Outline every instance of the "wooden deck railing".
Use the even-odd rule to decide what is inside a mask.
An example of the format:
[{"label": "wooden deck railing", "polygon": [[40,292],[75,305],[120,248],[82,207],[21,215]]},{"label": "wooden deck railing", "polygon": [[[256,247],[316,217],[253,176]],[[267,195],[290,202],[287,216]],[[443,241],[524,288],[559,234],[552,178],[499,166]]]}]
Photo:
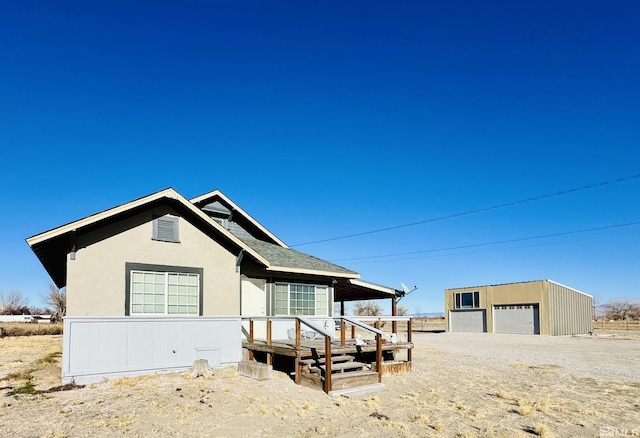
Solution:
[{"label": "wooden deck railing", "polygon": [[[351,338],[355,338],[355,330],[356,326],[364,329],[370,331],[371,326],[363,323],[374,323],[376,329],[380,332],[382,336],[387,336],[387,333],[380,331],[384,322],[392,322],[392,333],[398,334],[398,322],[406,322],[406,331],[407,343],[412,343],[412,320],[410,317],[392,316],[352,316],[350,317],[342,317],[341,319],[352,323],[351,330],[352,328]],[[407,361],[411,363],[412,357],[412,350],[410,347],[407,351]],[[344,333],[342,329],[343,323],[341,323],[342,342],[344,342]],[[380,369],[380,364],[377,363],[378,369]],[[377,336],[375,341],[378,342]]]},{"label": "wooden deck railing", "polygon": [[[243,322],[249,320],[249,335],[248,342],[254,343],[254,321],[266,321],[266,345],[272,345],[272,321],[293,320],[295,328],[295,345],[296,353],[294,365],[295,369],[295,380],[296,384],[300,384],[301,377],[300,372],[302,329],[302,325],[306,326],[310,330],[323,336],[325,343],[326,370],[325,383],[325,391],[328,393],[331,389],[331,342],[333,338],[333,334],[323,328],[310,319],[300,316],[274,316],[270,317],[242,317]],[[273,353],[267,353],[267,363],[272,365],[273,359]],[[253,360],[253,352],[249,351],[249,358]]]},{"label": "wooden deck railing", "polygon": [[[304,326],[310,330],[319,334],[324,337],[325,351],[325,382],[324,389],[327,393],[332,390],[331,371],[332,342],[335,338],[333,334],[310,319],[303,316],[273,316],[269,317],[243,317],[242,321],[249,321],[249,328],[248,339],[249,343],[254,343],[255,339],[254,321],[266,321],[266,345],[272,345],[272,321],[294,321],[295,333],[294,339],[296,352],[295,361],[295,380],[298,385],[301,379],[300,368],[302,337],[302,327]],[[396,333],[398,322],[407,322],[407,342],[411,343],[411,320],[407,317],[348,317],[344,316],[333,318],[340,321],[340,345],[344,347],[346,343],[346,327],[348,323],[351,327],[351,339],[355,339],[355,330],[359,329],[375,335],[376,349],[375,361],[379,384],[382,380],[382,338],[389,334],[381,330],[383,322],[392,321],[392,330]],[[268,365],[273,363],[273,353],[267,353],[266,357]],[[411,362],[411,348],[407,352],[408,361]],[[253,352],[249,351],[249,357],[253,360]],[[373,322],[375,327],[370,326],[367,322]]]}]

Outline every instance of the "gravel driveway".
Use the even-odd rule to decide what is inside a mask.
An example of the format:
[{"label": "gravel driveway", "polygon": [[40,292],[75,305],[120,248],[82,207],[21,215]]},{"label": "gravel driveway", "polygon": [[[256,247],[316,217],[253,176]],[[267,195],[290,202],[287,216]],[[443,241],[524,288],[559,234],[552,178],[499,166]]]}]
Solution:
[{"label": "gravel driveway", "polygon": [[417,345],[424,345],[432,347],[439,351],[473,356],[484,359],[494,359],[512,364],[519,362],[526,364],[547,367],[562,367],[571,370],[575,373],[585,374],[602,379],[621,379],[640,382],[640,337],[634,333],[616,332],[601,332],[591,336],[547,336],[477,333],[452,333],[446,332],[414,336]]}]

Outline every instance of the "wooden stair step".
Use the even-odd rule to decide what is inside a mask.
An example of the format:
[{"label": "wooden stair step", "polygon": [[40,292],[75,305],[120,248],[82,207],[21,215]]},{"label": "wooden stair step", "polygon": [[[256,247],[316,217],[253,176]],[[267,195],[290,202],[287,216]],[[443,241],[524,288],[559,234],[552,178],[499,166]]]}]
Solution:
[{"label": "wooden stair step", "polygon": [[[318,359],[303,359],[299,361],[300,364],[305,365],[326,364],[326,356]],[[345,362],[345,361],[349,362],[354,360],[355,358],[354,356],[344,355],[339,356],[331,356],[332,363]]]},{"label": "wooden stair step", "polygon": [[[360,369],[363,368],[366,364],[361,362],[350,361],[352,362],[333,363],[331,367],[331,372],[340,371]],[[321,369],[322,371],[326,371],[326,364],[316,367]]]},{"label": "wooden stair step", "polygon": [[354,371],[346,373],[334,374],[331,375],[331,380],[333,381],[345,379],[351,379],[359,377],[370,376],[375,376],[377,377],[378,373],[373,371],[365,370],[360,370],[358,371]]}]

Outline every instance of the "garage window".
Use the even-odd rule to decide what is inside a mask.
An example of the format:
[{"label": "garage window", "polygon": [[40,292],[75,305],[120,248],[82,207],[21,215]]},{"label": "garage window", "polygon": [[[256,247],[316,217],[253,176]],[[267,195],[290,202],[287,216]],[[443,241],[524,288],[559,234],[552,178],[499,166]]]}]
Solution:
[{"label": "garage window", "polygon": [[479,298],[479,291],[474,291],[476,292],[471,292],[455,293],[455,309],[471,309],[480,307]]}]

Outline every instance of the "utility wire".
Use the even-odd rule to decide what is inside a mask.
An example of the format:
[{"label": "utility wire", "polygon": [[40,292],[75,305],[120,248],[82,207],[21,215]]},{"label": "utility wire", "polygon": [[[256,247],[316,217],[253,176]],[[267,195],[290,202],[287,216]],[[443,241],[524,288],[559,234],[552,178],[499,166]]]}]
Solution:
[{"label": "utility wire", "polygon": [[344,239],[394,230],[449,219],[498,209],[540,200],[594,188],[634,179],[640,177],[640,173],[634,175],[606,181],[598,183],[566,190],[520,200],[477,209],[429,219],[411,223],[394,226],[352,234],[329,238],[290,245],[296,247]]},{"label": "utility wire", "polygon": [[[476,254],[485,253],[489,251],[509,251],[519,249],[562,244],[581,241],[580,239],[576,239],[565,242],[545,242],[501,248],[479,249],[471,249],[467,251],[446,253],[444,254],[436,254],[402,257],[393,259],[394,262],[403,261],[409,261],[435,258],[450,257],[457,257],[463,255]],[[362,260],[356,261],[353,263],[372,263],[389,262],[389,260],[377,259],[373,259],[369,260]]]},{"label": "utility wire", "polygon": [[391,254],[350,258],[336,259],[330,261],[335,262],[350,261],[382,258],[400,256],[422,254],[426,253],[470,248],[516,242],[553,237],[589,232],[608,229],[618,228],[636,225],[640,225],[640,221],[606,226],[572,231],[520,238],[497,241],[443,248],[425,250]]}]

